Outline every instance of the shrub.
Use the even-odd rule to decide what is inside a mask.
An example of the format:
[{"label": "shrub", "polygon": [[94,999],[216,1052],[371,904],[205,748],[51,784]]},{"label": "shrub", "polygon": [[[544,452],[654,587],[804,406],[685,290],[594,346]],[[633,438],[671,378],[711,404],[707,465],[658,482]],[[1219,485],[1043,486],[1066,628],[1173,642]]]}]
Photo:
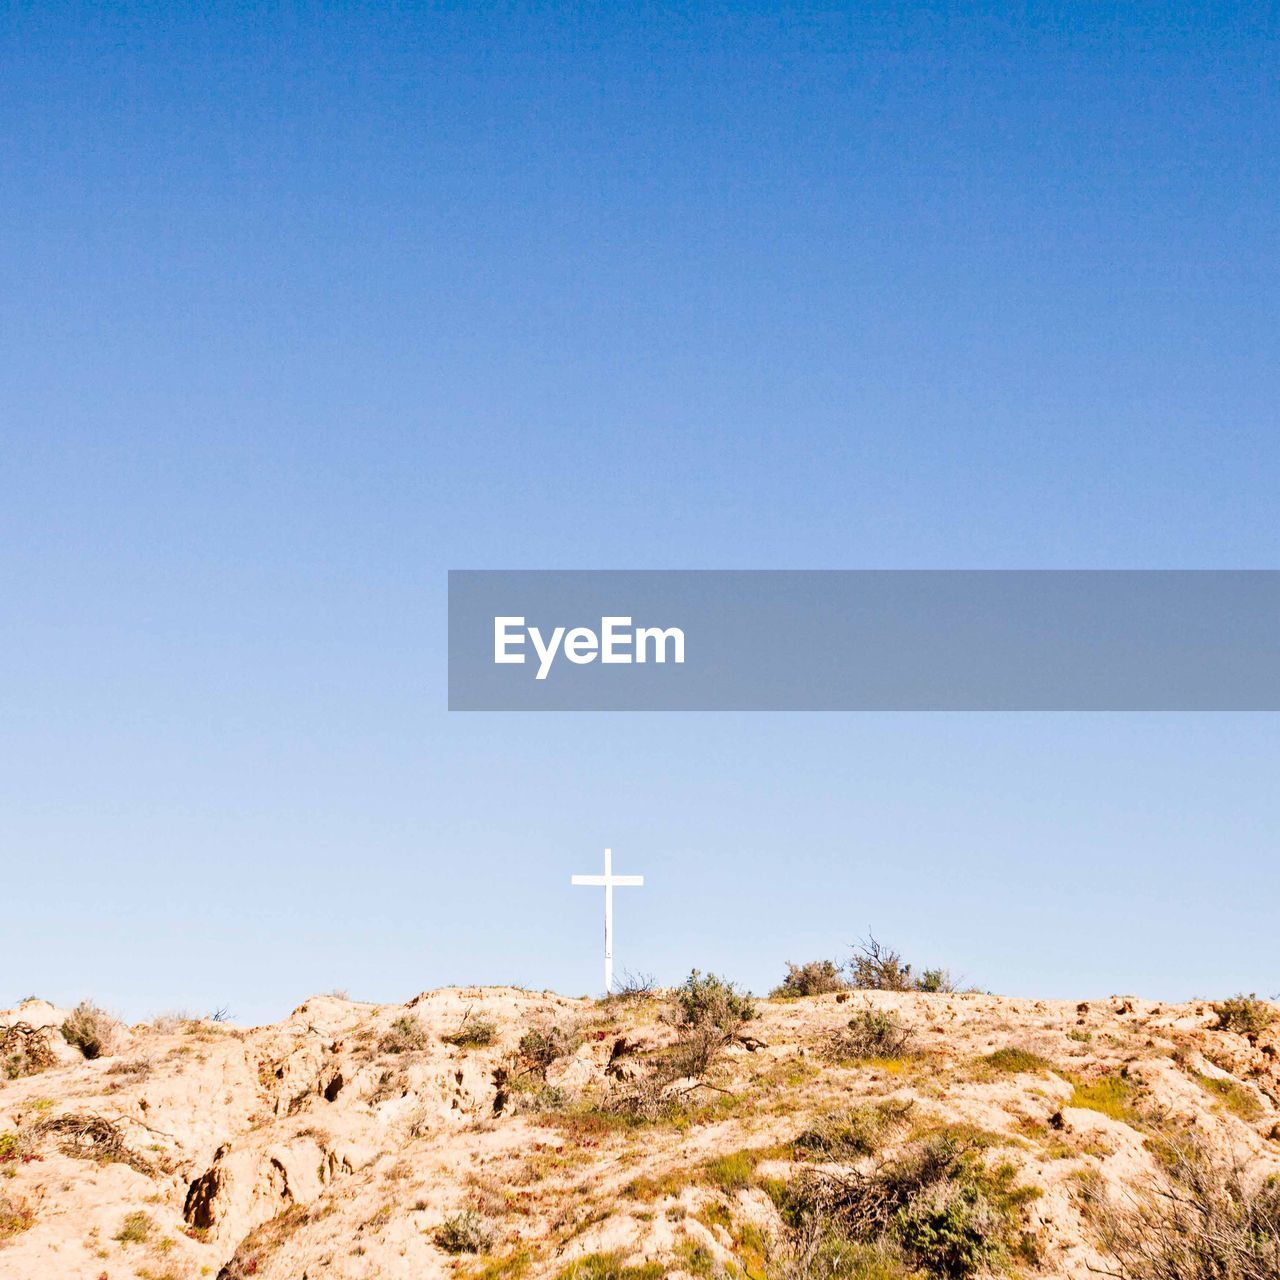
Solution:
[{"label": "shrub", "polygon": [[686,1028],[662,1057],[658,1072],[668,1081],[686,1077],[699,1079],[707,1074],[722,1050],[732,1037],[713,1022],[704,1022]]},{"label": "shrub", "polygon": [[481,1019],[471,1020],[469,1008],[464,1015],[457,1031],[441,1037],[445,1043],[461,1048],[486,1047],[493,1044],[497,1038],[497,1027],[492,1021]]},{"label": "shrub", "polygon": [[150,1074],[153,1069],[152,1064],[149,1060],[141,1058],[117,1062],[108,1069],[108,1075],[126,1075],[139,1079],[144,1078]]},{"label": "shrub", "polygon": [[112,1033],[112,1023],[107,1014],[91,1002],[81,1001],[62,1024],[61,1033],[68,1043],[79,1049],[86,1059],[95,1059],[108,1052]]},{"label": "shrub", "polygon": [[428,1042],[427,1033],[418,1019],[410,1015],[402,1015],[393,1021],[389,1029],[379,1041],[379,1048],[381,1052],[398,1054],[424,1049]]},{"label": "shrub", "polygon": [[1217,1021],[1213,1029],[1234,1032],[1247,1036],[1260,1034],[1276,1020],[1277,1015],[1274,1009],[1255,995],[1240,994],[1213,1006]]},{"label": "shrub", "polygon": [[64,1113],[37,1122],[25,1131],[24,1138],[34,1140],[49,1137],[56,1139],[63,1154],[76,1158],[91,1159],[100,1164],[122,1162],[149,1178],[157,1173],[149,1161],[129,1148],[117,1123],[110,1119],[91,1113]]},{"label": "shrub", "polygon": [[35,1028],[24,1022],[18,1022],[0,1030],[0,1072],[9,1079],[32,1075],[55,1065],[56,1057],[49,1042],[50,1029],[46,1027]]},{"label": "shrub", "polygon": [[738,991],[733,983],[713,974],[703,975],[695,968],[687,979],[674,993],[674,1024],[683,1029],[711,1025],[728,1034],[736,1034],[742,1024],[757,1017],[754,1002],[750,995]]},{"label": "shrub", "polygon": [[893,1011],[868,1007],[858,1011],[843,1030],[832,1037],[828,1045],[829,1055],[838,1059],[897,1058],[904,1056],[910,1051],[914,1038],[914,1030]]},{"label": "shrub", "polygon": [[949,971],[942,968],[932,968],[923,970],[915,985],[919,991],[927,993],[954,993],[957,989],[957,984]]},{"label": "shrub", "polygon": [[1102,1241],[1125,1280],[1273,1280],[1280,1275],[1280,1181],[1251,1179],[1238,1164],[1223,1162],[1212,1156],[1199,1138],[1187,1137],[1164,1147],[1160,1182],[1134,1203],[1118,1206],[1107,1201],[1097,1186],[1088,1189]]},{"label": "shrub", "polygon": [[574,1031],[552,1024],[546,1027],[531,1029],[522,1036],[517,1047],[517,1055],[525,1070],[544,1077],[548,1068],[557,1060],[573,1052],[581,1042],[581,1036]]},{"label": "shrub", "polygon": [[899,952],[885,946],[872,936],[857,943],[851,963],[851,987],[864,990],[907,991],[913,989],[912,966],[904,962]]},{"label": "shrub", "polygon": [[493,1235],[477,1212],[467,1209],[446,1219],[433,1235],[433,1242],[445,1252],[454,1255],[466,1253],[474,1254],[487,1252],[493,1245]]},{"label": "shrub", "polygon": [[738,991],[733,983],[713,974],[703,975],[694,968],[687,980],[673,992],[672,1007],[666,1016],[679,1030],[677,1041],[658,1059],[652,1084],[659,1088],[681,1077],[700,1078],[706,1074],[722,1049],[740,1034],[743,1024],[756,1016],[755,1004],[750,995]]},{"label": "shrub", "polygon": [[916,977],[910,963],[905,962],[899,952],[880,943],[873,935],[855,944],[854,954],[849,965],[850,979],[847,985],[856,989],[892,991],[918,991],[928,993],[954,993],[958,985],[949,970],[942,968],[926,968]]},{"label": "shrub", "polygon": [[[797,1240],[809,1242],[807,1253],[815,1259],[856,1245],[877,1250],[889,1269],[878,1274],[901,1275],[913,1268],[954,1280],[1008,1270],[1016,1257],[1028,1261],[1035,1248],[1024,1226],[1025,1204],[1039,1193],[1033,1188],[1016,1186],[1014,1168],[1006,1163],[989,1168],[972,1144],[946,1133],[925,1138],[871,1172],[827,1173],[808,1171],[785,1191],[783,1214]],[[838,1274],[859,1274],[846,1269]]]},{"label": "shrub", "polygon": [[775,997],[801,997],[821,995],[846,990],[849,984],[842,974],[840,966],[831,960],[815,960],[799,965],[787,961],[787,973],[781,984],[770,993]]}]

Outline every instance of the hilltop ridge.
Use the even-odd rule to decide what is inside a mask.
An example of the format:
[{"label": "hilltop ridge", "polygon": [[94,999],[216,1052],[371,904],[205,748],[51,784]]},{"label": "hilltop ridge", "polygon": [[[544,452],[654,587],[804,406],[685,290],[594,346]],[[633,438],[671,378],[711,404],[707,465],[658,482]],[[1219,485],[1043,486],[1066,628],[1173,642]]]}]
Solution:
[{"label": "hilltop ridge", "polygon": [[389,1006],[316,995],[278,1024],[243,1028],[199,1018],[127,1025],[33,1001],[0,1014],[7,1078],[0,1086],[0,1277],[124,1280],[440,1276],[654,1280],[661,1275],[862,1276],[1143,1274],[1126,1233],[1187,1159],[1266,1198],[1267,1178],[1280,1177],[1280,1022],[1262,1001],[1239,1023],[1209,1002],[1173,1004],[1127,997],[1077,1003],[974,994],[860,991],[729,1004],[712,988],[684,1001],[660,991],[605,1003],[513,988],[446,988]]}]

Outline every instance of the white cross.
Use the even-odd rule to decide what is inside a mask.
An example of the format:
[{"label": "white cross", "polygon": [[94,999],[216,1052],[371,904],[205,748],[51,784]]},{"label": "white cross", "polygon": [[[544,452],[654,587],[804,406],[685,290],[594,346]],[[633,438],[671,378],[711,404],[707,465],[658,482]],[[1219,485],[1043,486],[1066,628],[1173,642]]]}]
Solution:
[{"label": "white cross", "polygon": [[605,890],[604,909],[604,967],[605,995],[611,994],[613,982],[612,920],[613,914],[613,887],[618,886],[642,886],[644,882],[643,876],[613,876],[611,850],[606,848],[604,852],[604,875],[571,875],[571,885],[603,886]]}]

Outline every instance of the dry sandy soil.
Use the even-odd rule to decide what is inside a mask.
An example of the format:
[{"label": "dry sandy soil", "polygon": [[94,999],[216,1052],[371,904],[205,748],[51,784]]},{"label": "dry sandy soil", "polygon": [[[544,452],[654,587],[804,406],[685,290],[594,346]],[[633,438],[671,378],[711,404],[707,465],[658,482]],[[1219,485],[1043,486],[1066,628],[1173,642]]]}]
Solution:
[{"label": "dry sandy soil", "polygon": [[[809,1276],[787,1235],[788,1189],[809,1177],[869,1177],[903,1152],[942,1137],[993,1174],[1019,1246],[991,1263],[1011,1274],[1082,1277],[1118,1266],[1099,1241],[1097,1198],[1136,1205],[1162,1178],[1160,1134],[1192,1134],[1255,1182],[1280,1171],[1280,1022],[1252,1035],[1219,1029],[1211,1003],[1162,1004],[1130,997],[1084,1003],[1011,999],[978,994],[854,993],[757,1002],[758,1014],[700,1077],[652,1077],[678,1035],[663,996],[606,1004],[507,987],[431,991],[395,1007],[317,995],[279,1024],[246,1029],[196,1018],[108,1028],[101,1054],[89,1061],[59,1033],[68,1012],[35,1000],[0,1014],[0,1029],[22,1023],[43,1049],[21,1058],[10,1033],[8,1075],[0,1069],[0,1278],[179,1279],[462,1276],[479,1280],[574,1276],[587,1280],[655,1280],[664,1275]],[[858,1056],[838,1039],[865,1008],[889,1011],[912,1031],[911,1044],[885,1056]],[[870,1276],[946,1274],[916,1257],[912,1269],[847,1270]]]}]

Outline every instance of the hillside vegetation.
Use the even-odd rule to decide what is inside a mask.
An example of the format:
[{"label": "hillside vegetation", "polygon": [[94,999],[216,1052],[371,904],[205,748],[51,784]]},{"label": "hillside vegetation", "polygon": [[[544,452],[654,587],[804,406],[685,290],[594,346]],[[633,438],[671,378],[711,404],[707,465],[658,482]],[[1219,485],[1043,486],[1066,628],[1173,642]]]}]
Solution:
[{"label": "hillside vegetation", "polygon": [[172,1018],[126,1028],[88,1004],[68,1012],[34,1000],[0,1015],[0,1277],[168,1280],[456,1276],[461,1280],[654,1280],[667,1275],[784,1280],[894,1280],[991,1275],[1082,1277],[1100,1272],[1140,1280],[1280,1277],[1280,1030],[1272,1005],[1252,999],[1170,1005],[1130,997],[1086,1002],[1036,1001],[948,991],[934,971],[881,989],[852,988],[821,965],[789,970],[791,990],[813,984],[823,993],[752,999],[718,978],[697,974],[673,993],[638,989],[604,1003],[508,988],[441,989],[389,1007],[318,995],[280,1024],[243,1030],[217,1020]]}]

